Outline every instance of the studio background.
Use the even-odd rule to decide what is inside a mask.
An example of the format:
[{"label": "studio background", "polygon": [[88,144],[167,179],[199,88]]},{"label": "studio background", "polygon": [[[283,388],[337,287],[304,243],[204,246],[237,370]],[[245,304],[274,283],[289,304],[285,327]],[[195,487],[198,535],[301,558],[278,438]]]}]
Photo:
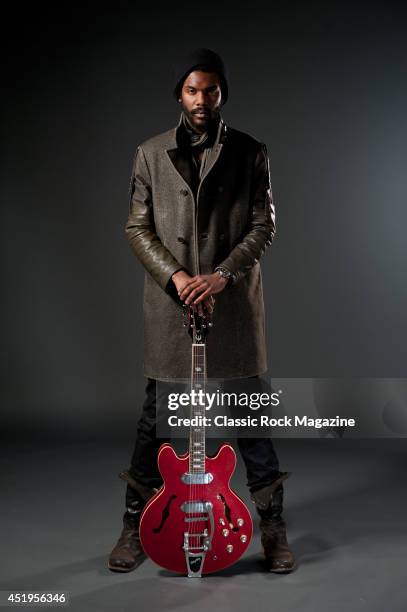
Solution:
[{"label": "studio background", "polygon": [[5,438],[64,435],[77,437],[130,435],[144,395],[142,367],[142,285],[144,270],[129,248],[124,232],[128,209],[128,187],[134,151],[143,140],[177,125],[180,109],[172,96],[171,62],[178,52],[205,45],[221,54],[228,68],[230,97],[221,114],[227,123],[267,143],[277,219],[277,235],[262,261],[267,320],[270,376],[282,377],[404,377],[407,356],[406,331],[407,290],[406,125],[406,15],[397,3],[288,3],[222,4],[149,6],[123,2],[116,5],[77,6],[61,3],[46,12],[36,5],[8,14],[5,24],[10,37],[5,49],[1,178],[3,269],[3,376],[2,431]]}]

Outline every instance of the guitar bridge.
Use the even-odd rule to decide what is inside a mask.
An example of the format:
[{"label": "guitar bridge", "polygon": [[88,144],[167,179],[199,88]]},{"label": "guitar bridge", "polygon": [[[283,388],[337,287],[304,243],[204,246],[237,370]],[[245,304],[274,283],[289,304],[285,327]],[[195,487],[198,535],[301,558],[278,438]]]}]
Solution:
[{"label": "guitar bridge", "polygon": [[200,533],[194,533],[184,532],[184,540],[183,549],[185,553],[188,577],[201,577],[205,558],[207,551],[211,549],[211,545],[214,532],[213,506],[211,502],[200,501],[198,502],[186,502],[181,505],[181,509],[187,514],[197,513],[206,514],[206,516],[196,517],[185,517],[185,522],[191,523],[197,521],[209,521],[210,525],[210,533],[206,528]]}]

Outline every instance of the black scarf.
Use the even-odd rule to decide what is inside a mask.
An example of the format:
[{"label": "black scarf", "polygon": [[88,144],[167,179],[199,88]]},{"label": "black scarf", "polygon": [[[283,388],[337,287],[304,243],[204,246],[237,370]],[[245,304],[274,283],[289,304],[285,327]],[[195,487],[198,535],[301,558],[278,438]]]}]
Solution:
[{"label": "black scarf", "polygon": [[203,133],[199,133],[193,128],[188,119],[184,111],[182,111],[182,124],[188,137],[189,142],[190,146],[194,148],[196,147],[202,149],[212,146],[215,139],[216,139],[217,131],[220,119],[219,113],[210,123],[207,131]]},{"label": "black scarf", "polygon": [[[197,185],[204,174],[206,166],[212,153],[213,145],[217,142],[219,135],[221,118],[220,113],[211,121],[206,132],[202,134],[195,131],[188,120],[183,110],[182,113],[182,122],[184,137],[188,148],[191,153],[192,168],[194,176],[194,184]],[[199,152],[204,152],[200,160],[199,157]]]}]

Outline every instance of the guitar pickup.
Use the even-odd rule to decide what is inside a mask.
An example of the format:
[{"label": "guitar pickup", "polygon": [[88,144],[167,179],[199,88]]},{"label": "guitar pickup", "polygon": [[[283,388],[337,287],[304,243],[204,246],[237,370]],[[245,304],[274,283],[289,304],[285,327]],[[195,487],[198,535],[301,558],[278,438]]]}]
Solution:
[{"label": "guitar pickup", "polygon": [[210,484],[213,480],[213,473],[184,473],[181,477],[181,481],[185,484],[189,485],[196,484]]},{"label": "guitar pickup", "polygon": [[185,502],[180,506],[182,511],[187,514],[198,513],[206,513],[209,511],[211,511],[213,506],[211,502],[197,501],[195,502]]}]

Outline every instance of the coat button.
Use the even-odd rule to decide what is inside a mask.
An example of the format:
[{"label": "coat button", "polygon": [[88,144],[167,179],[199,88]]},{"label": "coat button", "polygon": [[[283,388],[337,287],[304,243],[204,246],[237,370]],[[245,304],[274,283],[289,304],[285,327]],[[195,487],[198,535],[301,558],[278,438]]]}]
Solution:
[{"label": "coat button", "polygon": [[180,192],[180,194],[186,197],[186,195],[187,197],[189,193],[187,189],[181,189]]},{"label": "coat button", "polygon": [[178,241],[179,242],[183,244],[187,244],[188,243],[184,238],[179,236],[177,239]]},{"label": "coat button", "polygon": [[222,234],[219,234],[219,239],[222,240],[226,237],[225,236],[224,233],[220,233]]},{"label": "coat button", "polygon": [[223,186],[221,185],[219,186],[218,187],[218,192],[222,193],[224,190]]}]

